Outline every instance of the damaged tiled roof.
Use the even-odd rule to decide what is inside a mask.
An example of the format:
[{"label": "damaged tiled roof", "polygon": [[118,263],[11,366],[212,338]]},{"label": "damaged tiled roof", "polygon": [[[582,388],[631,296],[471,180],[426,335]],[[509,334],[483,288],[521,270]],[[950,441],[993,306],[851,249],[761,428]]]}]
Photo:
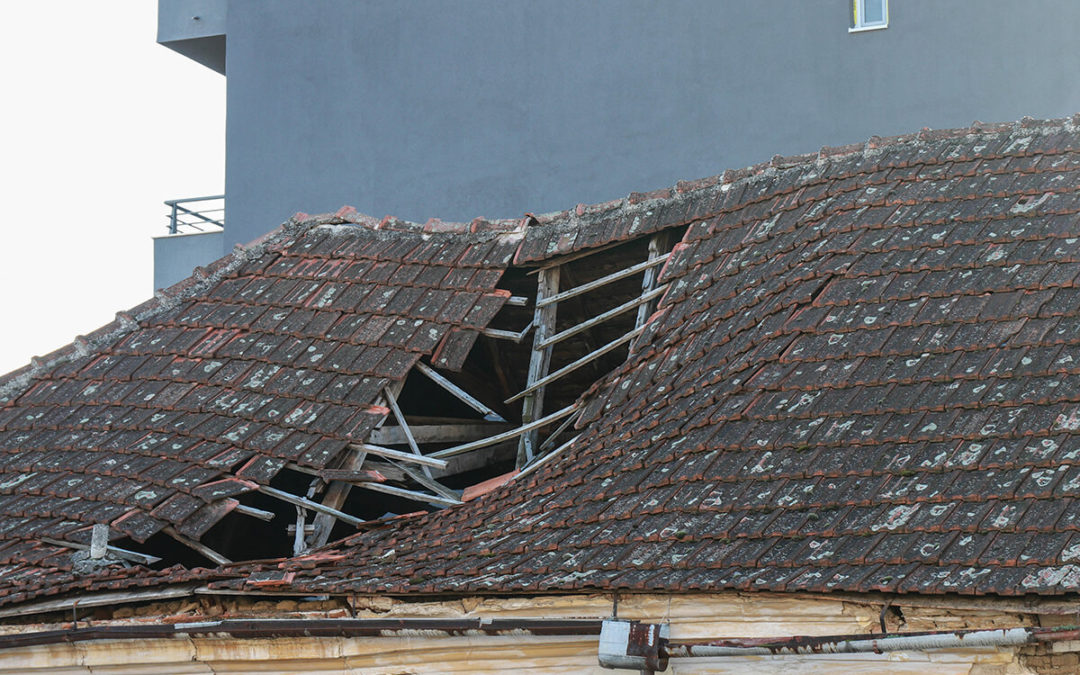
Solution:
[{"label": "damaged tiled roof", "polygon": [[[419,593],[552,592],[601,588],[679,592],[731,589],[1003,594],[1076,592],[1080,582],[1080,134],[1077,119],[997,125],[887,139],[785,159],[650,197],[654,213],[671,205],[693,221],[662,274],[670,289],[622,368],[583,396],[582,435],[569,449],[531,474],[470,503],[388,529],[358,534],[320,551],[275,566],[292,573],[291,591]],[[604,215],[611,229],[633,224],[633,199]]]},{"label": "damaged tiled roof", "polygon": [[520,224],[477,221],[463,231],[441,232],[391,220],[373,221],[346,209],[333,217],[295,220],[252,246],[223,259],[87,337],[0,380],[0,582],[5,602],[92,582],[108,588],[108,577],[132,578],[130,569],[89,576],[72,573],[72,549],[48,543],[47,539],[89,543],[92,523],[109,523],[113,535],[143,542],[166,527],[195,540],[239,504],[234,497],[267,484],[288,461],[317,470],[330,465],[350,442],[360,441],[390,411],[374,404],[386,383],[403,380],[419,357],[429,354],[435,362],[456,361],[510,295],[494,287],[522,240]]},{"label": "damaged tiled roof", "polygon": [[[607,589],[686,591],[734,589],[1062,594],[1080,585],[1080,392],[1075,381],[1080,369],[1080,119],[920,133],[788,158],[666,190],[514,223],[410,224],[368,221],[352,213],[294,223],[246,253],[234,255],[57,356],[0,381],[0,562],[35,570],[63,568],[69,551],[39,542],[40,536],[86,540],[91,522],[105,522],[139,542],[167,525],[195,537],[237,505],[233,497],[266,482],[287,461],[322,468],[387,412],[372,407],[382,383],[403,378],[421,355],[453,360],[507,299],[494,285],[507,265],[532,263],[677,226],[690,225],[661,274],[669,289],[622,367],[584,394],[577,441],[536,471],[465,504],[348,538],[311,554],[277,563],[215,570],[218,586],[294,592],[497,593]],[[42,592],[43,576],[30,575],[20,599]],[[150,571],[112,584],[145,583]]]}]

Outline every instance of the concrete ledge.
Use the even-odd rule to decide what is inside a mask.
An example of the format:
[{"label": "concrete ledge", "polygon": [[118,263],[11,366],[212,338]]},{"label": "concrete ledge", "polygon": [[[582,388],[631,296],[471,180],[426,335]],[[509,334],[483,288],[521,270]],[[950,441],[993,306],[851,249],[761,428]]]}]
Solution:
[{"label": "concrete ledge", "polygon": [[227,0],[158,0],[158,27],[157,42],[220,73],[225,74]]}]

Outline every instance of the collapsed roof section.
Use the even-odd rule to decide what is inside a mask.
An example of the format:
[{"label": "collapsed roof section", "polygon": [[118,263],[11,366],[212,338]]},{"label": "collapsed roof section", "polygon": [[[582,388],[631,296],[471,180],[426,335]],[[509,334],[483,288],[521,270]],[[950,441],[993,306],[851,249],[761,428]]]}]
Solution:
[{"label": "collapsed roof section", "polygon": [[659,278],[669,289],[622,366],[581,398],[580,434],[528,474],[471,504],[380,531],[358,534],[310,556],[253,567],[249,579],[214,582],[213,587],[238,589],[275,577],[280,591],[442,594],[569,592],[598,589],[676,592],[742,590],[1015,594],[1073,594],[1080,586],[1080,236],[1080,121],[1025,122],[921,134],[775,161],[695,191],[694,218]]},{"label": "collapsed roof section", "polygon": [[[346,209],[331,217],[301,218],[68,348],[0,381],[0,538],[5,603],[44,594],[202,580],[218,590],[300,593],[509,593],[603,588],[669,591],[739,589],[1061,594],[1075,589],[1080,397],[1072,393],[1076,364],[1080,133],[1071,120],[995,125],[887,139],[790,158],[624,200],[520,221],[414,224],[369,219]],[[88,565],[70,549],[91,548],[92,524],[106,525],[113,546]]]},{"label": "collapsed roof section", "polygon": [[[490,489],[567,438],[579,395],[599,376],[621,363],[663,290],[655,279],[675,239],[647,203],[632,206],[647,222],[616,232],[601,220],[621,202],[520,221],[416,224],[367,218],[346,207],[333,216],[300,216],[257,243],[223,259],[96,332],[0,381],[0,555],[11,602],[41,594],[208,577],[184,571],[205,564],[296,554],[395,517],[455,506]],[[581,296],[601,293],[594,315],[587,315]],[[90,558],[95,527],[107,549]]]}]

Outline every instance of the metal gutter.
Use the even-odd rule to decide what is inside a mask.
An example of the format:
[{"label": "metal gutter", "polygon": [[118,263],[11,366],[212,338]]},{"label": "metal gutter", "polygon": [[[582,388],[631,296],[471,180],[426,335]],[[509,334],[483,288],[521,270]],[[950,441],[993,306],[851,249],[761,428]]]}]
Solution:
[{"label": "metal gutter", "polygon": [[1034,627],[1021,627],[1005,629],[943,631],[815,636],[795,636],[768,638],[725,638],[703,642],[672,642],[667,639],[667,626],[633,621],[605,620],[600,640],[599,655],[600,665],[607,668],[659,672],[666,670],[670,658],[830,654],[905,651],[1010,646],[1080,640],[1080,628],[1072,626],[1050,628]]},{"label": "metal gutter", "polygon": [[18,634],[0,635],[0,650],[52,644],[107,640],[180,639],[192,637],[229,637],[237,639],[314,637],[376,637],[488,635],[577,636],[595,636],[600,634],[602,621],[598,620],[491,619],[243,619],[170,624],[132,625],[105,625]]}]

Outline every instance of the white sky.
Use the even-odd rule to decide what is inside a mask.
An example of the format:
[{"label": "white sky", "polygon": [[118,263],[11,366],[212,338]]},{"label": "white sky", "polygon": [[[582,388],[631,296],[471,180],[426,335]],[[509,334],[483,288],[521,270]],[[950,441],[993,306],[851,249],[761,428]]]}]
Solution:
[{"label": "white sky", "polygon": [[116,312],[138,304],[153,294],[151,236],[165,232],[165,199],[224,193],[225,77],[155,43],[157,0],[36,0],[28,3],[6,3],[0,34],[0,201],[0,374],[9,372],[112,320]]}]

